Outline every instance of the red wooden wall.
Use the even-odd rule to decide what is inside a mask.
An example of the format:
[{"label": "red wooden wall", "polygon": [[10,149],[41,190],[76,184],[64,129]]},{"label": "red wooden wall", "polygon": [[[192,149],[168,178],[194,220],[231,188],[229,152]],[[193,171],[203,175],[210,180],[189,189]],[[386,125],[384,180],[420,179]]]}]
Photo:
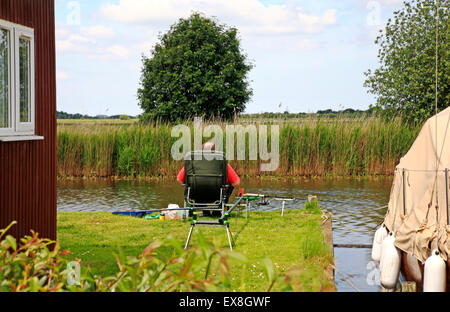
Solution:
[{"label": "red wooden wall", "polygon": [[35,134],[46,138],[41,141],[7,142],[0,142],[0,229],[5,227],[15,219],[18,223],[10,233],[18,238],[30,234],[31,228],[39,233],[41,237],[56,239],[56,189],[57,185],[56,174],[56,89],[55,40],[54,0],[0,0],[0,19],[33,28],[35,32],[35,106]]}]

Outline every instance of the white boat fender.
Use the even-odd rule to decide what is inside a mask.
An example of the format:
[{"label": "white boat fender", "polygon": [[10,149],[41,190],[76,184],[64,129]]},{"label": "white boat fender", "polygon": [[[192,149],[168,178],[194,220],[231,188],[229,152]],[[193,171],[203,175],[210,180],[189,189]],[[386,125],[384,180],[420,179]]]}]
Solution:
[{"label": "white boat fender", "polygon": [[380,279],[381,284],[384,288],[389,289],[395,289],[398,279],[401,265],[401,253],[399,249],[394,245],[395,239],[393,232],[392,232],[383,240],[382,247],[380,265],[381,274]]},{"label": "white boat fender", "polygon": [[446,292],[446,264],[440,255],[440,252],[436,249],[434,249],[430,257],[426,260],[424,268],[424,273],[423,292]]},{"label": "white boat fender", "polygon": [[372,249],[372,253],[371,255],[373,260],[376,261],[380,261],[381,257],[382,245],[382,243],[385,237],[387,237],[388,233],[387,228],[383,225],[379,227],[375,233],[373,241]]}]

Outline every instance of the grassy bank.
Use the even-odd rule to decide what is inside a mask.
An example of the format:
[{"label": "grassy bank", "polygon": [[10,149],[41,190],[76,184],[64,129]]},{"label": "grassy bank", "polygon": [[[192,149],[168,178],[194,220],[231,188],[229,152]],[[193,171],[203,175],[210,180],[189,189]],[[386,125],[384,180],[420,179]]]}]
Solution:
[{"label": "grassy bank", "polygon": [[[376,118],[358,118],[306,119],[280,123],[280,161],[278,170],[264,173],[265,175],[292,176],[346,176],[391,175],[400,158],[411,146],[420,129],[401,124],[399,120],[386,121]],[[91,177],[132,176],[152,177],[165,176],[174,177],[182,164],[172,159],[170,154],[172,144],[179,138],[171,138],[172,125],[160,124],[149,126],[141,126],[133,122],[122,123],[82,122],[65,121],[58,123],[58,173],[60,177],[75,176]],[[260,161],[248,160],[248,155],[245,161],[230,161],[240,175],[255,176],[260,175]],[[262,122],[250,121],[257,127]],[[218,123],[224,129],[226,124]],[[250,124],[247,120],[241,124]]]},{"label": "grassy bank", "polygon": [[[232,220],[230,228],[234,236],[236,245],[234,250],[244,255],[248,260],[247,265],[230,259],[230,266],[232,277],[231,291],[265,291],[268,287],[263,271],[263,259],[268,257],[272,260],[275,270],[281,273],[294,268],[299,269],[295,281],[297,291],[333,291],[333,282],[325,272],[333,260],[331,250],[323,238],[321,213],[315,208],[305,210],[287,211],[282,218],[278,212],[253,212],[248,221],[242,216]],[[58,213],[58,238],[63,249],[71,249],[71,259],[77,258],[81,259],[82,270],[90,269],[93,274],[108,275],[116,274],[118,270],[113,253],[122,252],[126,255],[139,255],[147,245],[156,239],[162,239],[171,236],[184,244],[190,224],[179,221],[170,221],[148,220],[114,215],[106,213]],[[224,228],[196,228],[206,239],[223,248],[228,248],[226,232]],[[190,246],[196,245],[198,237],[195,231]],[[279,284],[273,290],[279,290]]]}]

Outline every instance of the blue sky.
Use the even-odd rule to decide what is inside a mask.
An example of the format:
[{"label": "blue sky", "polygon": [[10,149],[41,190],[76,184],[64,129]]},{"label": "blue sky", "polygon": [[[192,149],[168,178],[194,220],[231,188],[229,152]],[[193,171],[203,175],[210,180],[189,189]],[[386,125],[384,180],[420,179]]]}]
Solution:
[{"label": "blue sky", "polygon": [[203,12],[208,16],[216,16],[221,22],[239,28],[242,48],[255,65],[249,76],[254,94],[245,112],[254,113],[269,111],[310,112],[330,108],[335,110],[345,108],[366,109],[375,101],[363,86],[364,72],[371,68],[376,68],[378,47],[374,43],[377,33],[396,10],[402,6],[402,0],[189,0],[56,0],[57,92],[58,110],[67,112],[93,115],[104,114],[122,114],[137,115],[141,113],[136,97],[136,93],[139,83],[142,54],[148,55],[160,32],[164,32],[181,17],[186,17],[194,10]]}]

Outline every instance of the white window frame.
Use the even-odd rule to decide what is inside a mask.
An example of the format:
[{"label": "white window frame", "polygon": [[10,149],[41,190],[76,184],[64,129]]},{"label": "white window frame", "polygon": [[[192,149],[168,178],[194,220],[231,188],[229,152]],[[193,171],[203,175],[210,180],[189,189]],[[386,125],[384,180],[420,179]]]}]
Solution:
[{"label": "white window frame", "polygon": [[[23,26],[15,26],[15,52],[16,88],[16,99],[15,103],[16,109],[16,133],[22,135],[30,135],[34,134],[35,126],[35,67],[34,30]],[[30,122],[20,122],[20,88],[18,87],[20,84],[20,77],[19,70],[20,66],[19,47],[20,49],[19,42],[21,38],[25,38],[25,39],[30,41],[30,65],[29,70],[30,74],[29,87],[29,98],[30,104],[28,113],[30,117]]]},{"label": "white window frame", "polygon": [[[10,83],[10,101],[9,106],[10,119],[9,128],[0,128],[0,141],[42,140],[44,137],[35,136],[35,48],[35,38],[34,29],[6,21],[0,19],[0,28],[6,29],[10,31],[10,75],[9,79]],[[29,68],[30,76],[29,97],[30,105],[29,110],[30,122],[21,122],[20,119],[20,64],[19,49],[20,47],[19,42],[22,37],[30,41],[30,64]]]},{"label": "white window frame", "polygon": [[8,79],[9,85],[9,106],[8,110],[9,114],[8,118],[9,118],[8,128],[0,128],[0,136],[9,136],[15,134],[15,88],[15,65],[14,56],[15,52],[13,48],[14,46],[14,24],[0,20],[0,28],[4,29],[9,31],[9,48],[8,46],[9,52],[9,75]]}]

